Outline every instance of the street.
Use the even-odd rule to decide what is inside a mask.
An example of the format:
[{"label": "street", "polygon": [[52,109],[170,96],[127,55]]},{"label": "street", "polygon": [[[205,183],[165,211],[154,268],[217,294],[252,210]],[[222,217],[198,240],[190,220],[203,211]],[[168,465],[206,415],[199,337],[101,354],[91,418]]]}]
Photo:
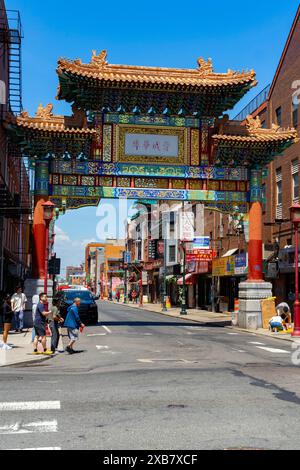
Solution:
[{"label": "street", "polygon": [[0,374],[0,449],[52,448],[57,449],[228,449],[235,448],[278,449],[300,449],[300,422],[298,418],[300,400],[299,369],[291,363],[291,343],[233,330],[219,325],[193,323],[106,302],[99,302],[99,325],[85,328],[76,347],[83,352],[72,355],[60,354],[38,365],[2,368]]}]

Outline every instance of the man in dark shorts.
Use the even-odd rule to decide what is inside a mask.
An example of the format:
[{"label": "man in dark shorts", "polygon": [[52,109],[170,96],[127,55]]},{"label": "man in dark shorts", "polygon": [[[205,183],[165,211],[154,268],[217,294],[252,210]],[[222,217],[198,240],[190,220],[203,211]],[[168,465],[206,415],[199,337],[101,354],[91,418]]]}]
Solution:
[{"label": "man in dark shorts", "polygon": [[4,327],[3,334],[3,342],[0,343],[0,348],[3,350],[9,350],[13,348],[7,344],[8,335],[11,328],[11,324],[13,319],[13,312],[11,306],[11,299],[9,295],[5,296],[4,301],[2,309],[2,315]]},{"label": "man in dark shorts", "polygon": [[39,296],[39,302],[36,308],[36,311],[34,323],[35,332],[34,345],[34,354],[39,354],[38,349],[38,341],[41,336],[42,339],[41,341],[43,349],[43,354],[51,354],[51,351],[47,351],[46,340],[46,329],[47,317],[50,312],[46,310],[46,306],[48,302],[46,293],[40,293]]}]

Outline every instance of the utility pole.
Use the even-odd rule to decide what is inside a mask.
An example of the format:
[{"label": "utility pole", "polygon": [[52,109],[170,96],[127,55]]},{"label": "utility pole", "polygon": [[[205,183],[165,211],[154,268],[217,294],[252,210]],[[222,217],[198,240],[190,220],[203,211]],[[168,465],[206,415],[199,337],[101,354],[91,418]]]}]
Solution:
[{"label": "utility pole", "polygon": [[181,308],[180,315],[187,315],[186,304],[186,250],[185,241],[181,241],[181,243],[183,251],[183,290],[182,295]]}]

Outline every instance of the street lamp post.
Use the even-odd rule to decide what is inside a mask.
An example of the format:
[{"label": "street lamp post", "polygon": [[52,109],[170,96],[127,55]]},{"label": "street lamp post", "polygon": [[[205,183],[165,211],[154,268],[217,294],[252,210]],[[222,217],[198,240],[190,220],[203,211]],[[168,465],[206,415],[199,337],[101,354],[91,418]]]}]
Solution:
[{"label": "street lamp post", "polygon": [[163,263],[163,283],[162,302],[162,311],[165,312],[167,311],[166,301],[167,293],[166,277],[167,255],[167,242],[165,237],[164,242],[164,253],[163,258],[164,256]]},{"label": "street lamp post", "polygon": [[52,201],[48,201],[42,204],[42,205],[44,212],[43,211],[43,216],[45,224],[46,229],[45,234],[45,265],[44,272],[45,270],[44,277],[44,291],[47,295],[47,286],[48,270],[49,248],[49,229],[50,223],[53,217],[53,211],[56,205],[51,202]]},{"label": "street lamp post", "polygon": [[185,241],[182,241],[181,243],[183,250],[183,290],[182,295],[181,308],[180,315],[187,315],[186,304],[186,252]]},{"label": "street lamp post", "polygon": [[141,263],[140,266],[140,272],[139,289],[139,306],[142,307],[143,307],[143,263]]},{"label": "street lamp post", "polygon": [[298,245],[299,247],[298,238],[298,229],[300,221],[300,204],[293,204],[290,208],[291,221],[294,227],[295,251],[295,257],[294,255],[295,263],[295,290],[294,313],[294,328],[291,336],[300,336],[300,313],[299,290],[299,278],[298,257],[299,259],[298,252]]}]

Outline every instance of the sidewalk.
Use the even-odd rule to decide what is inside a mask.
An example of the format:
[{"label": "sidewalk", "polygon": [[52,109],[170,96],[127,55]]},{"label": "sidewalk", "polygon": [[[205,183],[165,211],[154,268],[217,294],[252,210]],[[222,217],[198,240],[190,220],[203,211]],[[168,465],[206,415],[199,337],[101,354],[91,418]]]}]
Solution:
[{"label": "sidewalk", "polygon": [[[13,365],[18,365],[40,363],[38,362],[45,361],[53,356],[39,355],[32,355],[33,347],[31,341],[31,328],[20,334],[10,333],[8,339],[8,344],[13,345],[13,349],[6,351],[0,350],[0,367],[3,367]],[[47,346],[50,347],[50,338],[47,338]],[[2,340],[2,335],[0,335],[0,340]]]},{"label": "sidewalk", "polygon": [[272,338],[293,342],[300,342],[300,338],[293,338],[290,333],[273,333],[268,330],[261,328],[254,330],[241,328],[231,325],[231,313],[213,313],[208,311],[195,309],[187,309],[188,315],[180,315],[180,308],[169,308],[166,312],[162,312],[161,304],[144,304],[142,308],[138,304],[128,303],[126,304],[115,301],[106,301],[116,304],[120,304],[124,306],[139,309],[146,311],[153,312],[179,319],[192,321],[198,323],[214,323],[237,332],[239,331],[249,333],[265,336]]}]

